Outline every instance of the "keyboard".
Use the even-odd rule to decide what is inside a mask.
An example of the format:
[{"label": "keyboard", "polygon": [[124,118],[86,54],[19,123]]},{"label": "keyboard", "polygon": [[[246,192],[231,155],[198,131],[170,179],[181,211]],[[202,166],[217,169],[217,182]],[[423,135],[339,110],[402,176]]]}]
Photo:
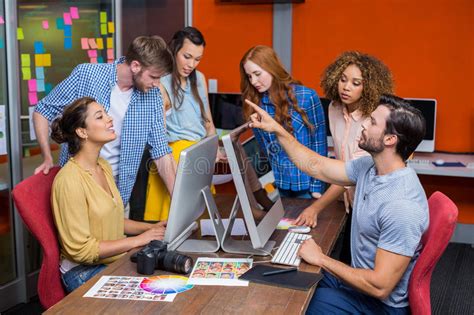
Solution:
[{"label": "keyboard", "polygon": [[408,165],[431,165],[431,160],[425,159],[412,159],[408,160]]},{"label": "keyboard", "polygon": [[295,266],[299,266],[301,259],[297,255],[298,250],[302,242],[307,239],[311,238],[311,235],[291,232],[288,232],[271,261],[272,263],[286,265]]}]

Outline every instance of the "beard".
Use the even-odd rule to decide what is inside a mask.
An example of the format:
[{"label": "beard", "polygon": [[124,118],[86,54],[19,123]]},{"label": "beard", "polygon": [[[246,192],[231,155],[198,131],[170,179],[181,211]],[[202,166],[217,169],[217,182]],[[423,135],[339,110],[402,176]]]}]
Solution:
[{"label": "beard", "polygon": [[134,74],[132,74],[132,79],[134,87],[140,91],[145,93],[149,90],[145,88],[143,83],[141,79],[142,74],[142,70],[141,69],[138,73]]},{"label": "beard", "polygon": [[382,152],[384,149],[383,139],[384,135],[377,139],[370,138],[368,139],[362,134],[361,140],[359,142],[358,146],[372,155],[375,154]]}]

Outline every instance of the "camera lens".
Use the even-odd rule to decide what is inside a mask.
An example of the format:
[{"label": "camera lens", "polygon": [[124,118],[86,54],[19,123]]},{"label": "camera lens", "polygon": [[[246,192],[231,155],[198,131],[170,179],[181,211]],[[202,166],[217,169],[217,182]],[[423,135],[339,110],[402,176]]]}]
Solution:
[{"label": "camera lens", "polygon": [[188,256],[180,254],[174,251],[170,251],[163,254],[160,260],[162,259],[161,264],[159,261],[160,269],[164,270],[177,273],[188,274],[192,270],[193,264],[193,259]]}]

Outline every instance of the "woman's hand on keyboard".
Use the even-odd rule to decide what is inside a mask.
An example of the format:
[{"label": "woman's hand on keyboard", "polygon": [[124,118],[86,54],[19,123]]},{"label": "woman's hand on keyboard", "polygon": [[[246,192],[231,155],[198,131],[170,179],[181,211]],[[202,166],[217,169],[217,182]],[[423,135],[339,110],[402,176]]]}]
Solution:
[{"label": "woman's hand on keyboard", "polygon": [[315,239],[310,238],[303,242],[300,247],[298,251],[298,256],[305,260],[308,263],[313,265],[320,266],[322,265],[322,260],[324,255],[320,247],[314,240]]}]

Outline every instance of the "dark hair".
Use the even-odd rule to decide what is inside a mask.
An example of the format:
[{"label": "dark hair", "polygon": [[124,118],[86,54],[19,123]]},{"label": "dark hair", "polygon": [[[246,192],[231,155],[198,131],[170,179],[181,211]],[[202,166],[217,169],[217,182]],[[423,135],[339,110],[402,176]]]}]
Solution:
[{"label": "dark hair", "polygon": [[410,102],[394,95],[386,94],[383,94],[380,99],[379,104],[385,106],[390,110],[390,114],[386,122],[385,134],[392,134],[397,136],[398,140],[396,147],[396,152],[401,156],[404,161],[411,155],[422,140],[425,134],[426,128],[425,120],[421,112],[417,109],[410,105]]},{"label": "dark hair", "polygon": [[382,94],[392,93],[393,85],[392,74],[386,65],[378,59],[370,55],[356,51],[347,51],[342,54],[331,64],[326,68],[322,76],[321,85],[326,96],[331,100],[341,102],[338,90],[338,83],[344,71],[348,66],[353,65],[357,66],[361,72],[362,76],[363,88],[359,104],[359,109],[365,117],[375,110],[379,103],[378,102]]},{"label": "dark hair", "polygon": [[166,42],[160,37],[155,35],[153,36],[140,36],[134,39],[128,48],[128,50],[125,56],[125,60],[127,64],[131,64],[132,61],[138,61],[144,68],[154,67],[167,73],[169,73],[172,69],[173,62],[171,54],[167,47]]},{"label": "dark hair", "polygon": [[[184,93],[181,87],[181,80],[177,65],[176,57],[179,51],[183,46],[185,38],[187,39],[195,45],[205,47],[206,43],[202,33],[197,28],[191,27],[185,27],[185,28],[176,32],[172,38],[168,45],[173,57],[172,84],[172,94],[177,103],[177,104],[172,103],[173,108],[179,109],[182,104],[184,97]],[[201,113],[201,117],[204,122],[208,122],[208,118],[206,117],[204,104],[199,94],[197,86],[197,79],[196,68],[190,73],[189,77],[192,95],[198,102]]]},{"label": "dark hair", "polygon": [[75,156],[81,148],[82,139],[77,135],[76,130],[78,128],[86,128],[86,122],[87,112],[89,104],[96,102],[96,100],[90,97],[83,97],[76,100],[65,108],[63,114],[54,120],[51,125],[51,138],[59,144],[63,143],[67,143],[68,147],[68,151],[71,156]]}]

